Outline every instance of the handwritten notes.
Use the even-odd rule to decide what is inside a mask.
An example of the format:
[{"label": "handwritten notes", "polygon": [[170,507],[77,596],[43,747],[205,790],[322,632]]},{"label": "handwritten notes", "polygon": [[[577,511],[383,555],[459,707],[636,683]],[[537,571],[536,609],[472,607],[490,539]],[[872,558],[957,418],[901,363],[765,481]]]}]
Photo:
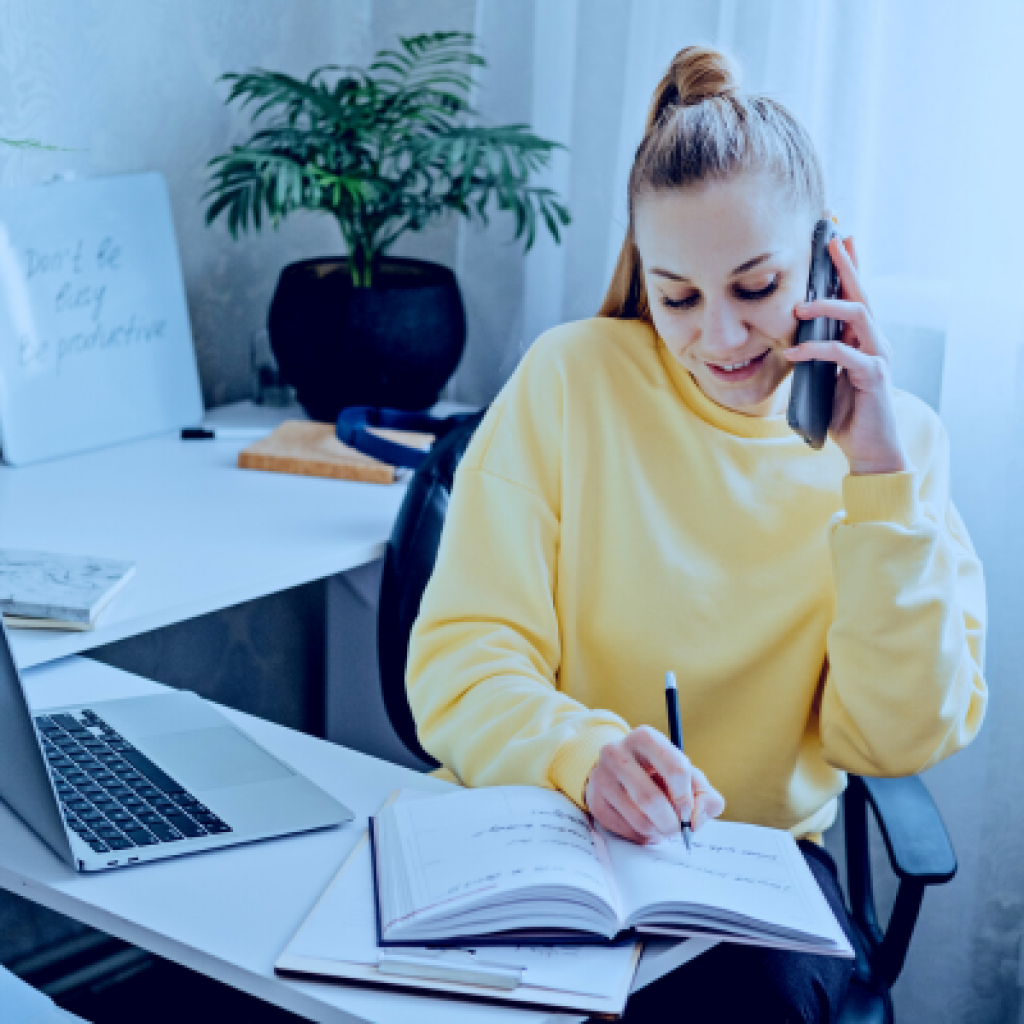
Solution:
[{"label": "handwritten notes", "polygon": [[628,917],[639,914],[671,893],[674,901],[714,906],[719,914],[772,923],[783,928],[812,934],[821,924],[820,907],[804,884],[807,871],[797,847],[786,833],[729,822],[712,821],[692,836],[692,851],[687,851],[681,838],[671,838],[650,846],[637,846],[602,830],[602,835]]},{"label": "handwritten notes", "polygon": [[410,874],[414,905],[425,908],[472,892],[526,884],[554,884],[561,880],[605,894],[608,890],[588,818],[560,794],[523,787],[505,787],[473,791],[456,804],[436,800],[396,805],[395,813],[408,865],[416,867]]},{"label": "handwritten notes", "polygon": [[691,849],[687,850],[681,837],[672,837],[647,848],[648,855],[653,859],[678,866],[683,870],[731,880],[737,883],[762,886],[782,892],[789,892],[793,886],[779,852],[754,849],[704,840],[695,836],[691,842]]},{"label": "handwritten notes", "polygon": [[0,413],[5,461],[21,464],[154,434],[196,422],[202,416],[202,404],[167,190],[159,174],[139,175],[0,190]]},{"label": "handwritten notes", "polygon": [[48,307],[56,332],[48,337],[33,330],[31,322],[23,324],[23,332],[15,339],[19,365],[28,371],[50,368],[58,375],[65,370],[68,360],[131,345],[166,342],[168,335],[168,317],[139,310],[113,320],[106,313],[108,306],[116,306],[116,292],[126,279],[124,245],[116,235],[102,235],[102,228],[96,237],[79,237],[59,248],[41,250],[29,245],[22,251],[20,262],[24,281]]}]

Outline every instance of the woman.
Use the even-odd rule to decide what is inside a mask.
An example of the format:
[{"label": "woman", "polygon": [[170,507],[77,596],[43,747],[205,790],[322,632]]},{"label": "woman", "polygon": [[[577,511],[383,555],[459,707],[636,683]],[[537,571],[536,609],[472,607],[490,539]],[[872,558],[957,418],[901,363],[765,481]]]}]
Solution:
[{"label": "woman", "polygon": [[[890,348],[872,317],[849,239],[829,248],[842,280],[842,298],[805,304],[813,226],[827,211],[822,175],[810,138],[779,103],[740,93],[726,58],[712,49],[688,48],[678,54],[656,92],[629,182],[629,233],[599,318],[553,329],[535,344],[492,406],[460,466],[435,571],[414,630],[406,683],[422,744],[466,785],[527,784],[558,788],[608,828],[639,843],[675,832],[688,817],[696,829],[716,815],[789,829],[845,926],[834,866],[818,843],[834,819],[846,772],[885,776],[919,772],[969,743],[981,725],[987,694],[981,671],[985,608],[981,567],[949,496],[948,442],[941,423],[927,405],[890,385]],[[680,1019],[706,996],[717,1020],[831,1020],[842,1003],[850,969],[848,961],[722,944],[632,1001],[630,1016],[670,1002],[679,985]],[[814,452],[788,427],[785,414],[792,366],[806,358],[829,359],[841,367],[829,442]],[[662,685],[665,670],[675,670],[689,758],[669,745]],[[842,342],[793,345],[800,320],[825,315],[844,321]]]}]

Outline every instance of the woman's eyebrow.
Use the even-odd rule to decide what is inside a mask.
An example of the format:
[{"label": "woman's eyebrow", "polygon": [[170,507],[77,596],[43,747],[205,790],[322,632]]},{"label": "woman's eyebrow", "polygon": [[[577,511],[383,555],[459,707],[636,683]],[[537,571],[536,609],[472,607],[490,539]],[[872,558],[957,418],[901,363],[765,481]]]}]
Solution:
[{"label": "woman's eyebrow", "polygon": [[[744,273],[750,270],[774,256],[775,252],[766,252],[744,263],[731,272],[730,276],[736,276]],[[661,268],[652,268],[651,274],[684,283],[690,283],[690,279]]]}]

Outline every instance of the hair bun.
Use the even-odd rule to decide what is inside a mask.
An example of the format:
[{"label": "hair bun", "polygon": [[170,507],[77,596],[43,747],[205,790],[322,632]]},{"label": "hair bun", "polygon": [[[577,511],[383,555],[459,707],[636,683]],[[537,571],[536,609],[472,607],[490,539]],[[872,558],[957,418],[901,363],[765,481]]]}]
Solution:
[{"label": "hair bun", "polygon": [[665,110],[675,107],[695,105],[709,98],[730,96],[738,92],[740,87],[740,78],[738,68],[723,52],[707,47],[691,46],[678,51],[655,91],[646,126],[648,132]]}]

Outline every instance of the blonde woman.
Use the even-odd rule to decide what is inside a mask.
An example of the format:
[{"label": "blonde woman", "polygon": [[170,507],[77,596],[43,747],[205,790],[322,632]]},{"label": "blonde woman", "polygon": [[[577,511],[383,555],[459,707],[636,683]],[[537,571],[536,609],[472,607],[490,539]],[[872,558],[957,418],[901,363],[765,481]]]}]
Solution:
[{"label": "blonde woman", "polygon": [[[560,327],[539,338],[488,412],[459,468],[436,568],[413,633],[406,685],[422,744],[465,785],[532,784],[559,789],[612,831],[642,843],[719,815],[791,830],[838,917],[847,926],[834,866],[819,841],[832,821],[847,772],[882,776],[918,773],[970,743],[981,724],[988,694],[981,670],[986,611],[982,569],[950,497],[948,440],[939,419],[924,403],[892,386],[889,345],[872,316],[850,239],[829,248],[842,282],[842,298],[805,303],[813,230],[827,209],[823,177],[810,137],[780,103],[741,92],[729,62],[715,50],[691,47],[679,52],[656,91],[629,181],[629,233],[599,317]],[[673,1005],[676,1019],[833,1021],[848,983],[848,961],[722,944],[633,1000],[631,1019]],[[788,427],[785,414],[793,364],[807,358],[832,360],[841,368],[828,443],[813,451]],[[688,757],[665,739],[664,672],[676,672]],[[826,315],[844,322],[842,341],[793,346],[800,319]]]}]

